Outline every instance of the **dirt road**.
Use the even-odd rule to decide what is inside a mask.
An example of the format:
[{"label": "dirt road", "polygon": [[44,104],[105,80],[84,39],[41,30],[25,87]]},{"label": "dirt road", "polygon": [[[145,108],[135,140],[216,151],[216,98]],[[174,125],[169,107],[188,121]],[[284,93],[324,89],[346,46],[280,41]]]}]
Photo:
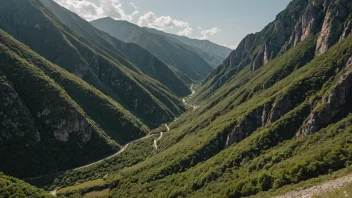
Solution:
[{"label": "dirt road", "polygon": [[352,174],[351,174],[344,177],[329,181],[324,183],[307,189],[295,191],[290,192],[284,195],[275,197],[276,198],[310,198],[314,195],[318,195],[333,191],[338,189],[346,185],[351,182],[352,182]]}]

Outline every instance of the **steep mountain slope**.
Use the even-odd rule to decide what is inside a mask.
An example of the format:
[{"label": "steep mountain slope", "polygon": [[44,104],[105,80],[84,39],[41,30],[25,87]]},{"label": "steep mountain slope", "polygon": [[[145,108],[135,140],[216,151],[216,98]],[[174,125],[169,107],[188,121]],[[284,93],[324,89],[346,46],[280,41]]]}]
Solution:
[{"label": "steep mountain slope", "polygon": [[[1,54],[0,59],[0,68],[1,78],[0,83],[1,101],[1,136],[0,157],[2,162],[0,166],[0,170],[11,175],[22,177],[36,175],[53,171],[61,170],[77,166],[113,153],[119,149],[118,144],[113,140],[103,131],[70,96],[61,86],[46,74],[40,67],[35,54],[28,53],[28,59],[22,56],[23,50],[17,45],[21,45],[2,31],[0,31],[0,50]],[[83,86],[89,86],[75,81],[67,77],[66,81],[77,82],[71,85],[71,89],[79,90],[84,88],[88,93],[92,90]],[[141,131],[137,127],[131,131],[136,136],[140,135]],[[126,119],[126,124],[133,126],[131,122]]]},{"label": "steep mountain slope", "polygon": [[[57,4],[52,0],[41,0],[41,2],[53,12],[56,16],[62,20],[64,24],[68,26],[73,30],[80,34],[84,38],[105,51],[111,56],[119,60],[123,57],[130,61],[146,74],[160,82],[178,96],[182,97],[189,94],[189,88],[191,81],[189,78],[185,78],[181,76],[171,68],[155,57],[147,51],[139,46],[134,44],[125,43],[118,40],[106,33],[95,28],[89,23],[78,16],[77,14],[73,13]],[[122,62],[126,62],[123,59]],[[129,67],[129,64],[125,65]]]},{"label": "steep mountain slope", "polygon": [[[270,190],[274,191],[281,188],[349,167],[351,163],[352,153],[352,107],[349,102],[352,98],[352,36],[347,34],[323,53],[316,53],[321,39],[321,32],[309,33],[304,39],[281,54],[271,59],[264,65],[253,70],[253,65],[250,61],[234,74],[227,76],[228,80],[215,90],[206,100],[202,100],[203,106],[194,111],[188,111],[176,121],[169,125],[170,129],[158,143],[158,149],[147,156],[139,155],[144,161],[127,168],[118,168],[110,172],[101,188],[108,186],[114,189],[110,192],[110,196],[123,197],[210,197],[246,197],[250,196],[263,197]],[[331,10],[331,16],[335,16],[341,11],[334,8],[345,9],[349,16],[352,11],[348,6],[349,1],[324,1],[294,0],[283,13],[289,13],[282,20],[294,19],[291,14],[298,11],[296,5],[300,5],[301,11],[313,9],[320,12]],[[95,167],[94,171],[99,171],[101,167]],[[153,141],[143,140],[146,144]]]},{"label": "steep mountain slope", "polygon": [[22,44],[7,35],[1,30],[0,40],[2,44],[19,54],[21,59],[25,59],[35,65],[58,83],[64,88],[71,98],[75,100],[84,110],[101,128],[105,130],[110,137],[120,144],[124,144],[147,134],[148,128],[134,116],[115,101],[105,95],[79,78],[44,59]]},{"label": "steep mountain slope", "polygon": [[111,18],[103,18],[91,22],[91,24],[98,28],[123,41],[130,43],[135,43],[141,46],[153,54],[161,60],[168,64],[177,68],[182,72],[194,80],[202,80],[213,70],[209,63],[207,63],[198,51],[203,51],[199,49],[195,50],[193,47],[186,45],[180,41],[164,34],[155,32],[124,21],[116,21]]},{"label": "steep mountain slope", "polygon": [[197,97],[200,99],[209,97],[212,92],[227,82],[235,75],[236,75],[246,66],[250,64],[252,70],[256,70],[266,64],[271,60],[284,53],[292,47],[305,40],[309,34],[315,34],[319,33],[316,49],[316,55],[323,53],[330,47],[342,39],[346,38],[351,31],[351,15],[349,14],[352,7],[352,2],[348,1],[334,1],[316,0],[312,1],[302,0],[295,0],[290,3],[287,9],[279,14],[273,22],[268,25],[260,32],[246,36],[220,67],[210,74],[207,79],[203,82],[203,93]]},{"label": "steep mountain slope", "polygon": [[[0,8],[0,27],[12,35],[17,39],[30,47],[45,58],[81,78],[95,87],[121,104],[136,115],[151,124],[170,121],[184,110],[182,102],[177,98],[164,86],[155,80],[146,75],[134,65],[123,58],[112,57],[109,53],[83,38],[66,26],[54,15],[37,0],[18,0],[14,1],[6,1]],[[28,20],[29,13],[32,20]]]}]

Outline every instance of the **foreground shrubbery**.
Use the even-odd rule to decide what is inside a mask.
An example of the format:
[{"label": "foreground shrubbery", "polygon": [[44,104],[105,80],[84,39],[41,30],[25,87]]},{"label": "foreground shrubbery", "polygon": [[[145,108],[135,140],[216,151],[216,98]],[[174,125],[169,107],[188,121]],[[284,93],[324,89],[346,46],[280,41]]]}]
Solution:
[{"label": "foreground shrubbery", "polygon": [[48,193],[41,189],[31,186],[28,184],[20,180],[16,179],[15,178],[6,176],[2,173],[0,173],[0,197],[26,198],[38,198],[55,197],[48,194]]}]

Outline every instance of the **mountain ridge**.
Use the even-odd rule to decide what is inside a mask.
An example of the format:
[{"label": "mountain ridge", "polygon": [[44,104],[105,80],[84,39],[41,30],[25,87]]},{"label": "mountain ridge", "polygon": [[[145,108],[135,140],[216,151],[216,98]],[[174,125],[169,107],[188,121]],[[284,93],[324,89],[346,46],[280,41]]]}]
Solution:
[{"label": "mountain ridge", "polygon": [[[214,53],[212,54],[201,49],[187,44],[185,40],[189,41],[192,39],[182,39],[163,32],[152,29],[140,27],[126,21],[118,21],[111,18],[103,18],[89,22],[96,27],[125,42],[138,44],[152,53],[166,63],[177,68],[194,80],[200,80],[205,78],[208,73],[213,69],[208,66],[211,64],[211,56],[215,56],[216,62],[211,66],[215,67],[222,62],[225,56],[220,56]],[[218,46],[217,48],[224,49]]]}]

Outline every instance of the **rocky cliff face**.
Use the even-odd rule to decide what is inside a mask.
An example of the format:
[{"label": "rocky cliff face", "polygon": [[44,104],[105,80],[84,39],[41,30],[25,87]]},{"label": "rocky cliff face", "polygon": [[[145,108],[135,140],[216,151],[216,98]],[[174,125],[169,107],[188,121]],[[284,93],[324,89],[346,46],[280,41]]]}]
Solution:
[{"label": "rocky cliff face", "polygon": [[309,34],[314,33],[312,34],[317,33],[321,27],[321,23],[323,14],[322,11],[325,9],[322,9],[320,1],[313,1],[311,5],[305,10],[297,22],[295,26],[289,42],[295,46],[299,43],[303,41],[307,38]]},{"label": "rocky cliff face", "polygon": [[[316,54],[319,55],[323,53],[333,45],[337,43],[341,38],[346,38],[349,27],[348,21],[346,22],[349,16],[352,12],[352,2],[347,0],[342,0],[344,1],[331,2],[325,16],[323,24],[317,43]],[[324,4],[327,5],[328,3]],[[331,1],[326,1],[329,2]]]},{"label": "rocky cliff face", "polygon": [[228,134],[226,142],[226,148],[233,144],[239,142],[245,138],[249,136],[260,127],[264,127],[269,125],[273,123],[279,119],[284,115],[294,108],[295,103],[292,99],[290,94],[279,94],[274,101],[268,102],[263,105],[259,107],[254,111],[245,116],[239,123],[232,127],[226,130]]},{"label": "rocky cliff face", "polygon": [[[316,106],[297,133],[297,137],[304,136],[316,132],[330,123],[332,119],[336,116],[342,113],[343,114],[345,110],[345,106],[351,98],[352,84],[352,70],[350,66],[342,75],[339,79],[335,87],[325,95],[322,99]],[[346,65],[352,66],[352,58],[350,58]]]}]

